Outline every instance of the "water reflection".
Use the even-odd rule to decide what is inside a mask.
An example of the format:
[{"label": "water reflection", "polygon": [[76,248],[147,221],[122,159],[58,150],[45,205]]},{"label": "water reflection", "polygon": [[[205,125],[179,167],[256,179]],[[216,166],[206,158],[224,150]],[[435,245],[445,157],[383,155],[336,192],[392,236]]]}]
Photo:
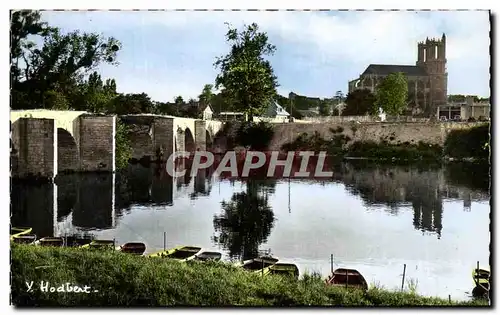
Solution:
[{"label": "water reflection", "polygon": [[230,200],[222,202],[222,214],[214,216],[213,222],[216,235],[212,238],[216,243],[221,244],[227,250],[230,257],[244,260],[257,257],[259,245],[267,241],[274,223],[274,214],[269,204],[268,198],[268,194],[274,190],[276,183],[272,181],[253,180],[251,179],[246,181],[246,191],[234,193]]},{"label": "water reflection", "polygon": [[369,282],[376,281],[390,288],[401,285],[401,267],[407,263],[407,276],[419,280],[419,293],[460,298],[464,291],[471,289],[470,272],[477,260],[486,265],[489,255],[489,208],[489,166],[454,163],[446,166],[382,166],[364,162],[328,164],[333,171],[333,179],[294,179],[266,178],[267,169],[255,171],[250,179],[245,180],[225,174],[215,174],[213,169],[207,169],[191,177],[191,164],[186,161],[178,167],[187,171],[185,176],[173,178],[163,170],[133,166],[115,175],[68,175],[58,177],[55,184],[34,186],[13,183],[11,190],[12,225],[31,226],[38,237],[88,232],[103,238],[115,238],[119,242],[140,241],[145,243],[149,252],[163,248],[163,232],[167,232],[167,246],[195,245],[223,251],[226,257],[245,259],[254,256],[261,247],[270,248],[279,258],[295,262],[302,271],[320,271],[325,277],[329,270],[329,257],[333,252],[337,264],[359,269]]},{"label": "water reflection", "polygon": [[[46,236],[60,233],[56,223],[71,219],[72,228],[79,230],[93,230],[114,229],[116,218],[127,214],[132,205],[172,207],[177,199],[187,196],[193,201],[201,197],[210,197],[213,191],[214,168],[204,169],[191,178],[191,163],[187,161],[179,167],[186,171],[185,176],[174,178],[164,170],[132,166],[125,172],[116,175],[66,175],[58,177],[54,184],[33,186],[13,183],[11,191],[12,224],[32,226],[37,235]],[[399,215],[401,210],[410,206],[413,212],[413,227],[417,230],[441,237],[443,226],[443,200],[462,199],[464,211],[470,211],[472,201],[489,200],[489,166],[469,164],[452,164],[445,167],[382,166],[364,162],[333,164],[330,169],[334,171],[334,178],[319,182],[323,184],[333,181],[342,183],[349,193],[362,199],[368,211],[384,211],[391,215]],[[258,246],[266,241],[273,226],[274,218],[268,197],[275,192],[277,179],[266,178],[266,168],[262,171],[254,173],[252,179],[244,180],[246,191],[234,193],[231,198],[221,203],[222,213],[215,215],[213,222],[215,230],[214,241],[227,249],[231,256],[246,258],[256,253]],[[305,185],[317,182],[317,180],[301,180]],[[227,178],[233,184],[241,179]]]}]

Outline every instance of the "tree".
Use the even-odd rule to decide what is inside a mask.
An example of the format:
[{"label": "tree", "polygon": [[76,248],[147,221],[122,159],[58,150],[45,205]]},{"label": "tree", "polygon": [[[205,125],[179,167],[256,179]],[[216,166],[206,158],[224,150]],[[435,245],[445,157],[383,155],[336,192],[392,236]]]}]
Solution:
[{"label": "tree", "polygon": [[265,60],[264,56],[272,55],[275,52],[276,48],[268,42],[268,35],[264,32],[259,32],[258,25],[254,22],[239,33],[237,29],[229,27],[226,37],[227,42],[231,45],[231,51],[225,56],[217,58],[214,66],[221,69],[216,78],[215,86],[218,90],[221,86],[228,98],[233,108],[245,112],[248,116],[250,121],[253,121],[253,116],[260,114],[265,110],[266,104],[276,96],[277,78],[274,74],[273,69],[269,61]]},{"label": "tree", "polygon": [[393,73],[385,77],[379,85],[376,90],[375,94],[376,98],[375,105],[377,109],[382,108],[384,112],[390,115],[399,115],[405,110],[407,106],[408,90],[408,86],[406,78],[403,73]]},{"label": "tree", "polygon": [[[39,11],[17,11],[11,14],[11,83],[12,93],[11,107],[15,109],[28,108],[51,108],[56,104],[60,106],[65,98],[68,102],[68,106],[72,107],[72,101],[76,89],[82,82],[87,74],[101,63],[116,64],[116,55],[121,45],[115,38],[104,38],[97,34],[74,31],[63,35],[58,28],[50,27],[45,22],[41,22]],[[43,44],[39,48],[32,37],[38,37]]]},{"label": "tree", "polygon": [[199,96],[199,101],[203,103],[211,103],[214,95],[213,91],[212,93],[213,85],[211,84],[206,84],[203,89],[201,94]]},{"label": "tree", "polygon": [[112,105],[109,111],[110,113],[114,113],[120,115],[132,114],[153,113],[155,107],[149,96],[145,92],[140,94],[120,94],[113,99]]},{"label": "tree", "polygon": [[358,89],[360,90],[355,90],[349,93],[348,94],[345,101],[346,105],[341,114],[344,116],[361,116],[369,114],[374,112],[375,96],[370,90],[366,89]]},{"label": "tree", "polygon": [[328,101],[324,100],[320,102],[319,107],[319,115],[324,117],[325,116],[329,116],[330,112]]},{"label": "tree", "polygon": [[341,103],[344,99],[344,95],[343,95],[342,91],[338,90],[340,91],[337,91],[334,98],[335,98],[336,102],[337,105]]},{"label": "tree", "polygon": [[104,84],[101,77],[97,72],[92,72],[89,77],[88,80],[83,82],[77,86],[72,96],[72,108],[78,110],[84,110],[96,113],[110,112],[114,111],[113,99],[118,95],[116,91],[116,83],[114,79],[107,79]]}]

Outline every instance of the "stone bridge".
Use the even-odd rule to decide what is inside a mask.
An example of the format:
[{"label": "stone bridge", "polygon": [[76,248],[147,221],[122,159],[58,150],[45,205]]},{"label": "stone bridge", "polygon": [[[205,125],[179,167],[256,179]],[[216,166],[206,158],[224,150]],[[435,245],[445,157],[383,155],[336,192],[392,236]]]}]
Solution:
[{"label": "stone bridge", "polygon": [[132,150],[132,158],[137,159],[145,158],[152,159],[156,159],[159,148],[163,152],[163,156],[166,158],[172,153],[178,151],[185,151],[193,153],[198,150],[211,150],[215,138],[223,126],[223,122],[211,120],[201,120],[171,116],[138,114],[140,115],[132,115],[120,116],[120,120],[128,127],[131,140]]},{"label": "stone bridge", "polygon": [[[98,171],[115,172],[115,137],[117,129],[117,116],[93,114],[81,111],[27,110],[11,111],[10,117],[11,139],[11,172],[14,177],[26,177],[32,175],[48,178],[55,178],[58,173],[71,172],[94,172]],[[223,123],[219,121],[200,120],[170,116],[148,115],[129,115],[119,117],[130,129],[130,138],[134,157],[139,159],[146,156],[154,157],[158,149],[162,149],[166,158],[175,151],[189,151],[204,150],[210,148],[216,134],[221,130]]]}]

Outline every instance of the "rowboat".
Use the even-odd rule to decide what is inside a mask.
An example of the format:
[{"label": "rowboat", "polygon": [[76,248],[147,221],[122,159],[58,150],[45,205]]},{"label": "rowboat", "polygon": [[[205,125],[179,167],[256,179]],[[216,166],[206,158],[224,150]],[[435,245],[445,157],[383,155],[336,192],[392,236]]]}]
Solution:
[{"label": "rowboat", "polygon": [[472,272],[472,276],[474,283],[474,288],[472,291],[472,295],[476,297],[485,296],[487,296],[489,292],[490,286],[490,271],[486,269],[478,268],[474,268]]},{"label": "rowboat", "polygon": [[144,243],[140,242],[128,242],[116,248],[116,250],[120,251],[120,252],[133,254],[138,255],[143,255],[146,249],[146,245]]},{"label": "rowboat", "polygon": [[33,244],[36,240],[36,235],[32,234],[25,234],[27,235],[23,235],[17,236],[13,238],[12,239],[13,242],[19,244]]},{"label": "rowboat", "polygon": [[64,239],[61,237],[45,237],[43,238],[38,240],[33,244],[40,246],[46,246],[63,247],[64,245]]},{"label": "rowboat", "polygon": [[10,230],[10,239],[13,240],[13,238],[23,235],[24,235],[28,234],[32,232],[32,228],[30,227],[11,227]]},{"label": "rowboat", "polygon": [[152,254],[148,255],[148,257],[157,257],[174,259],[183,261],[187,260],[191,258],[201,250],[201,247],[191,246],[179,246],[174,248],[157,252]]},{"label": "rowboat", "polygon": [[78,237],[65,237],[65,246],[70,247],[81,247],[85,245],[90,244],[92,241],[92,239],[88,237],[82,237],[84,238]]},{"label": "rowboat", "polygon": [[269,267],[266,274],[274,274],[291,276],[297,279],[299,278],[299,270],[297,266],[297,265],[289,263],[277,263]]},{"label": "rowboat", "polygon": [[218,252],[206,251],[202,251],[192,256],[193,261],[194,260],[203,261],[218,261],[221,259],[222,255],[222,254]]},{"label": "rowboat", "polygon": [[262,256],[260,257],[243,261],[235,264],[236,267],[239,267],[249,271],[256,272],[260,272],[264,273],[268,272],[268,268],[276,264],[279,260],[278,258],[267,256]]},{"label": "rowboat", "polygon": [[91,242],[80,247],[80,248],[93,249],[107,250],[111,250],[115,249],[115,241],[113,240],[92,240]]},{"label": "rowboat", "polygon": [[367,290],[368,289],[368,285],[365,279],[359,271],[353,269],[339,268],[334,271],[333,273],[326,281],[327,285],[338,286],[356,288]]},{"label": "rowboat", "polygon": [[473,280],[475,285],[480,284],[485,284],[489,283],[490,273],[490,271],[485,269],[479,268],[480,269],[474,268],[472,272],[472,274]]}]

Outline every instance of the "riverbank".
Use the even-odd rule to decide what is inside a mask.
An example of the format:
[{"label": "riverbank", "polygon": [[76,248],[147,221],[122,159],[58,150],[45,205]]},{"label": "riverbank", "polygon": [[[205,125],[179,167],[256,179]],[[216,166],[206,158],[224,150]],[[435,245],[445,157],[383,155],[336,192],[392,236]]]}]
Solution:
[{"label": "riverbank", "polygon": [[[158,306],[162,305],[179,306],[421,306],[488,306],[488,302],[477,300],[460,302],[421,296],[411,292],[395,292],[372,287],[366,292],[328,287],[320,277],[315,275],[303,275],[299,281],[275,276],[262,276],[237,269],[225,263],[182,263],[160,259],[139,257],[116,252],[101,252],[64,248],[49,248],[24,245],[12,245],[11,256],[11,277],[12,303],[17,306]],[[63,285],[76,286],[90,293],[48,292],[39,291],[41,280],[48,289]],[[33,284],[29,293],[27,284]]]},{"label": "riverbank", "polygon": [[361,141],[354,141],[350,136],[345,134],[344,128],[340,127],[328,129],[330,133],[327,137],[316,131],[312,134],[306,133],[301,133],[293,140],[280,146],[282,151],[303,151],[326,152],[330,155],[346,159],[364,159],[382,161],[418,161],[441,162],[461,161],[474,162],[489,162],[490,154],[490,138],[489,123],[481,126],[474,127],[469,129],[453,130],[449,132],[443,145],[414,140],[402,142],[397,140],[395,136],[382,138],[378,141],[369,140]]}]

